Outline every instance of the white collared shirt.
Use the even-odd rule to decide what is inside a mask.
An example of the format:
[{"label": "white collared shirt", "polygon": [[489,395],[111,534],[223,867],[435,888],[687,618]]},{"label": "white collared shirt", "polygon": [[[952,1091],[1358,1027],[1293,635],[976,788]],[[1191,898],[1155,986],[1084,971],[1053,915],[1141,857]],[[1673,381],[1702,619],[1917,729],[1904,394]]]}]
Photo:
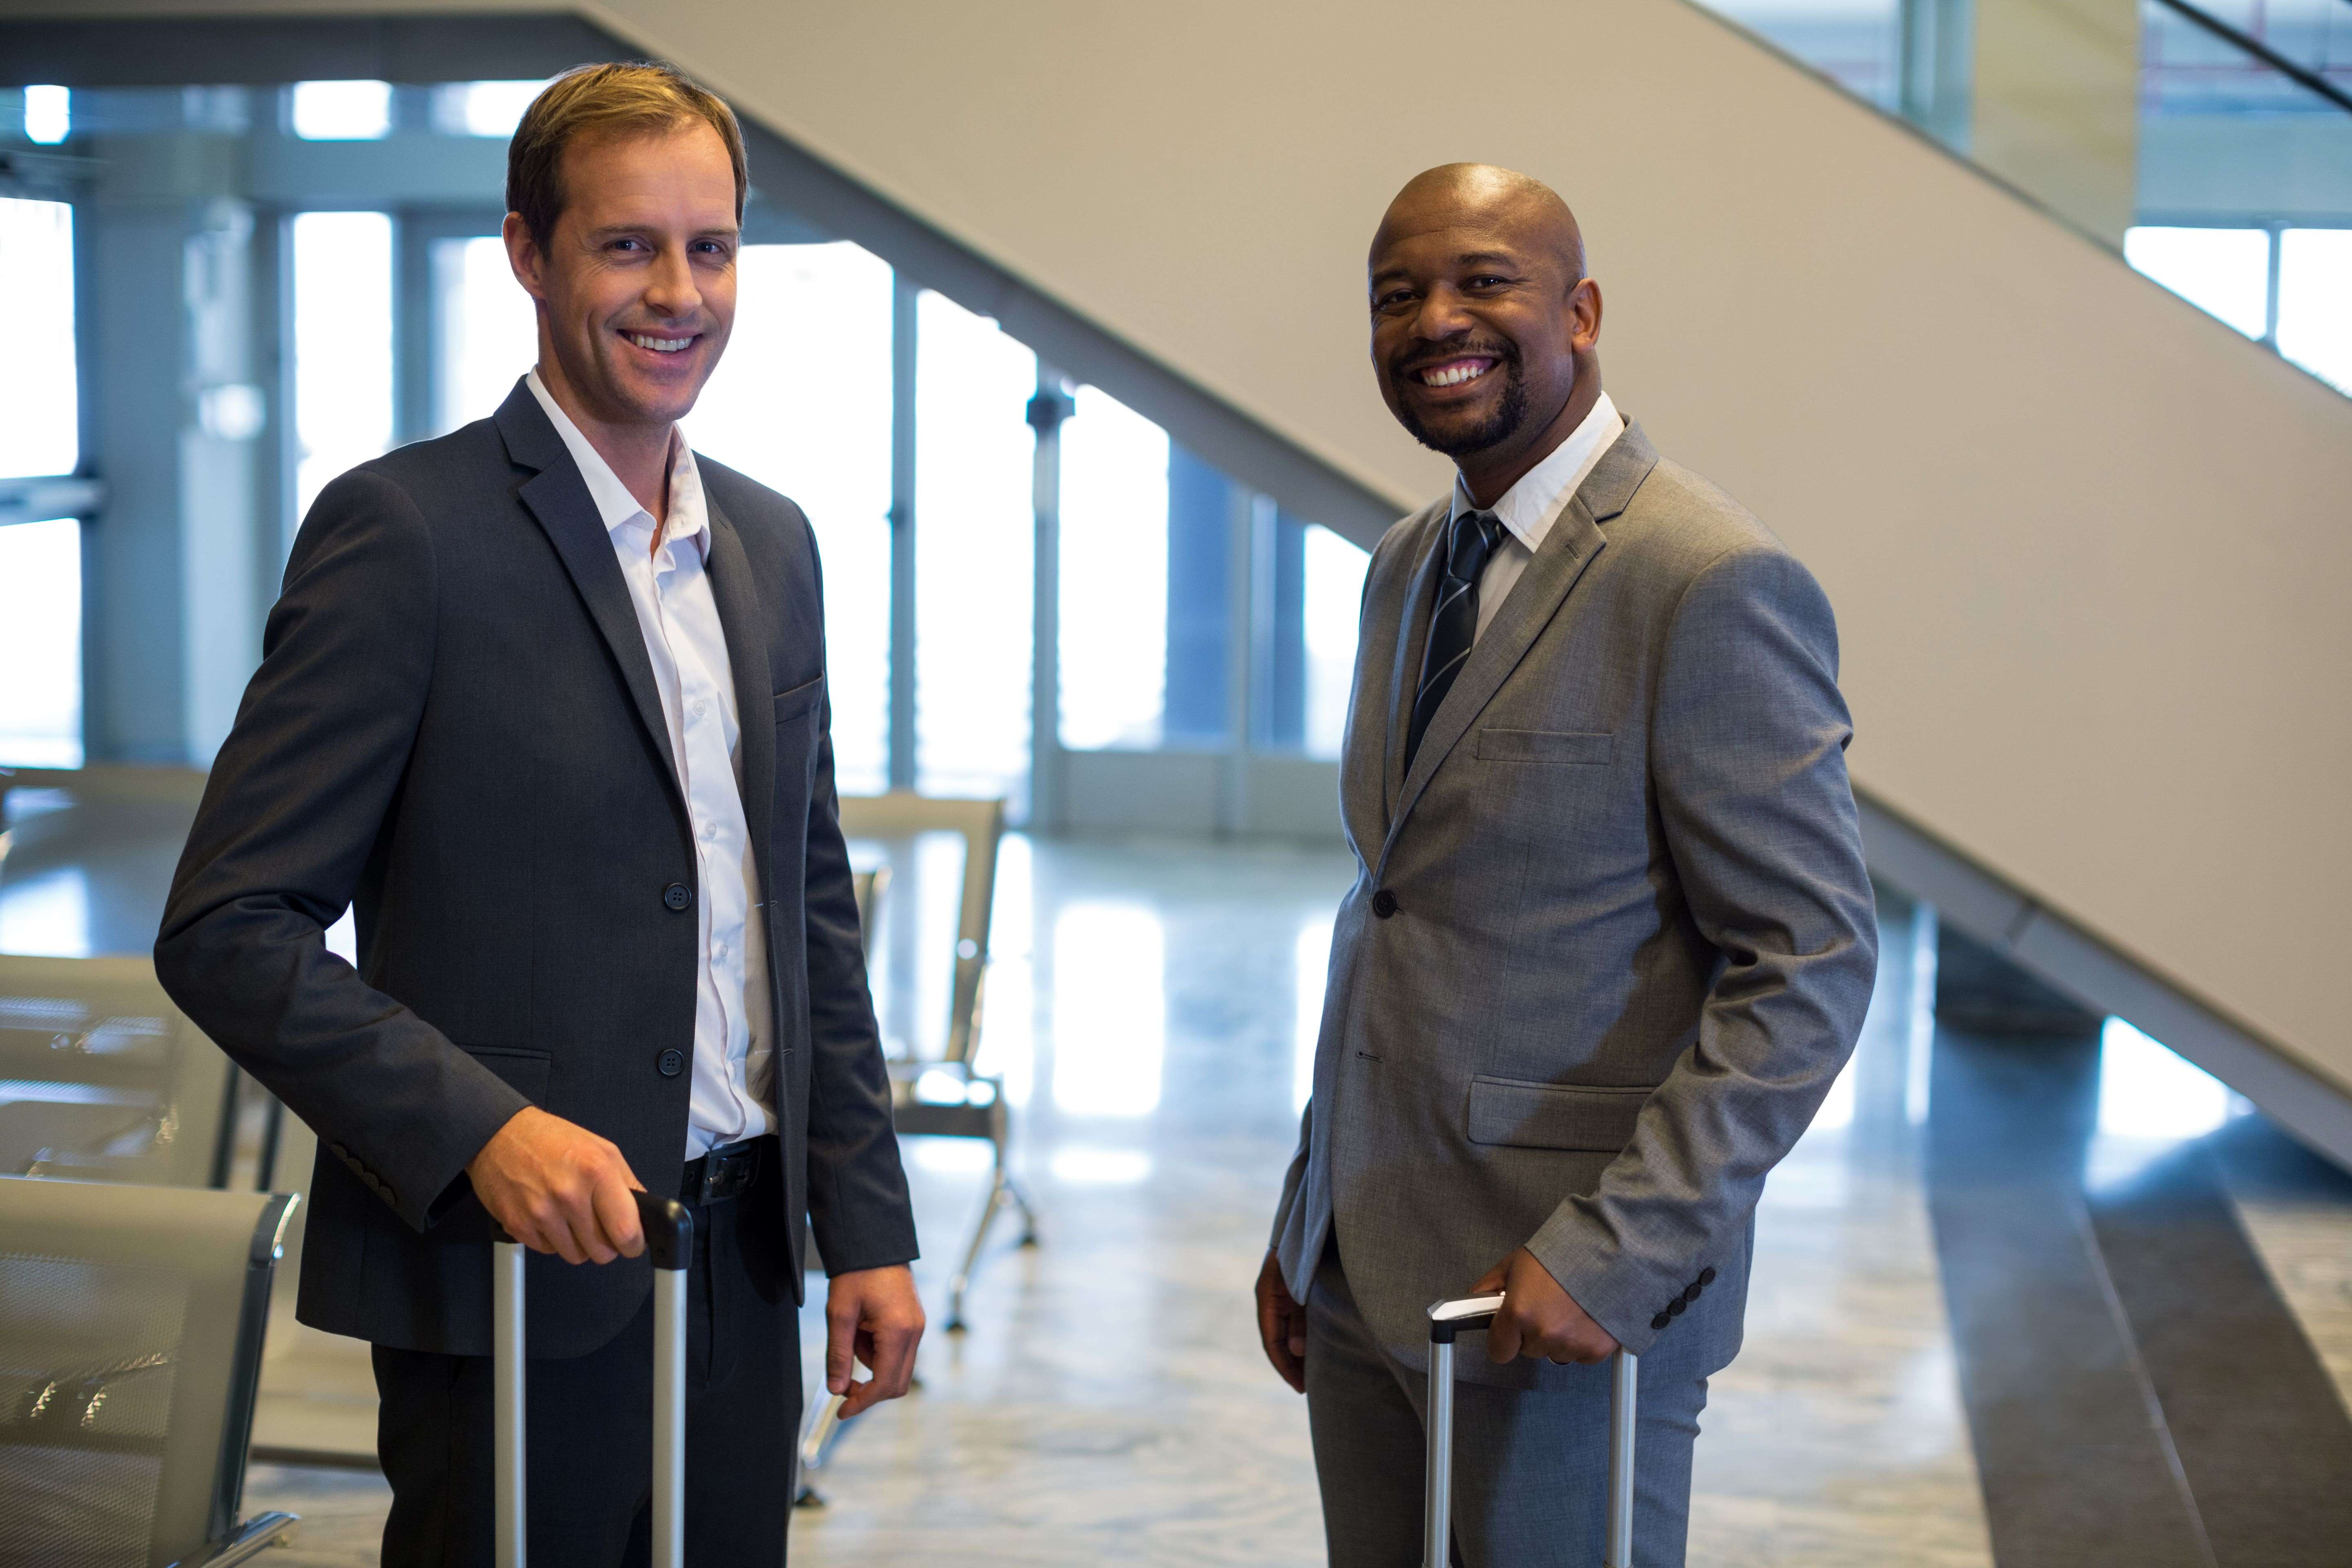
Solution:
[{"label": "white collared shirt", "polygon": [[[534,369],[526,381],[575,461],[614,546],[654,674],[698,858],[697,913],[699,952],[686,1160],[696,1159],[716,1146],[774,1131],[772,1037],[764,932],[757,896],[757,869],[741,795],[739,709],[726,640],[706,568],[711,535],[698,469],[685,440],[673,430],[667,525],[657,531],[655,521],[551,397]],[[614,824],[617,832],[641,825]]]},{"label": "white collared shirt", "polygon": [[[1479,581],[1476,636],[1484,633],[1570,499],[1624,428],[1626,424],[1605,391],[1580,424],[1560,445],[1513,485],[1491,509],[1505,527],[1507,533],[1483,569]],[[1458,476],[1449,520],[1475,508]]]}]

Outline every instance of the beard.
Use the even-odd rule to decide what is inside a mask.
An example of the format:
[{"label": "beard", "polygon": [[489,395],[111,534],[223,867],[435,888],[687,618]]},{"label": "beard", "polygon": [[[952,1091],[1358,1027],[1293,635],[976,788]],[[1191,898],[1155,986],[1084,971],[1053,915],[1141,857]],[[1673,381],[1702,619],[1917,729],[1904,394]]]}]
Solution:
[{"label": "beard", "polygon": [[[1506,340],[1492,345],[1480,344],[1464,352],[1496,354],[1497,363],[1488,374],[1503,376],[1501,397],[1491,415],[1471,426],[1444,436],[1434,435],[1419,419],[1405,398],[1398,399],[1397,416],[1407,432],[1420,444],[1448,458],[1459,458],[1487,450],[1510,439],[1525,423],[1528,412],[1528,395],[1521,355],[1516,344]],[[1405,378],[1391,368],[1391,377],[1402,385]]]}]

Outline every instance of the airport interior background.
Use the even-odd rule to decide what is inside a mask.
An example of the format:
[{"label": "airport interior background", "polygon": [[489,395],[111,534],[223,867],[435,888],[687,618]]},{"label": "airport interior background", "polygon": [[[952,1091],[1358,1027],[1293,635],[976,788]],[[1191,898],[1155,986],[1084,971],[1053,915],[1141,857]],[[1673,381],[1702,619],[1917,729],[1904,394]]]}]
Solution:
[{"label": "airport interior background", "polygon": [[[533,358],[533,320],[499,244],[506,137],[547,76],[578,60],[667,52],[731,91],[751,135],[753,182],[733,343],[686,427],[695,447],[800,500],[824,552],[834,745],[866,896],[876,997],[898,1080],[933,1327],[912,1396],[840,1426],[813,1400],[793,1551],[802,1562],[1308,1564],[1322,1548],[1303,1410],[1262,1363],[1247,1295],[1307,1089],[1336,903],[1355,875],[1335,805],[1367,550],[1429,473],[1360,458],[1253,313],[1290,308],[1246,240],[1169,263],[1212,301],[1147,302],[1010,197],[996,227],[940,195],[906,145],[994,131],[934,102],[898,144],[732,90],[764,68],[626,20],[323,5],[292,22],[232,5],[71,16],[0,5],[0,290],[15,305],[0,419],[0,1174],[240,1194],[285,1257],[211,1352],[157,1316],[136,1252],[67,1275],[0,1210],[0,1510],[57,1552],[4,1563],[147,1563],[175,1485],[207,1497],[194,1563],[286,1533],[283,1568],[372,1563],[384,1510],[366,1350],[292,1321],[301,1210],[313,1141],[161,1001],[145,957],[205,766],[231,723],[293,531],[321,484],[355,463],[488,415]],[[2073,361],[2053,321],[2139,311],[2108,338],[2110,406],[2020,363],[2007,433],[1907,447],[1919,491],[2028,489],[2038,425],[2105,421],[2087,495],[2178,462],[2178,515],[2088,506],[2032,521],[2054,560],[2102,528],[2071,597],[2095,654],[2024,635],[1907,500],[1809,538],[1806,479],[1838,451],[1711,436],[1776,399],[1753,384],[1712,401],[1628,313],[1626,360],[1670,457],[1680,423],[1831,585],[1863,733],[1853,753],[1882,921],[1879,988],[1854,1061],[1762,1199],[1745,1352],[1712,1386],[1696,1477],[1692,1561],[1724,1565],[2335,1565],[2352,1560],[2352,1066],[2339,1014],[2276,999],[2262,953],[2322,953],[2347,866],[2341,805],[2352,395],[2352,2],[2280,0],[1649,0],[1500,10],[1601,31],[1628,91],[1720,70],[1764,129],[1814,113],[1895,190],[1965,192],[1965,231],[2014,248],[1899,305],[1988,360],[2013,315]],[[2131,562],[2252,536],[2283,543],[2212,621]],[[1832,374],[1898,399],[1952,366],[1865,321]],[[1107,232],[1154,197],[1051,174],[1055,142],[1021,199]],[[1978,699],[2021,676],[2055,689],[2069,752],[1996,731]],[[2195,790],[2263,822],[2243,882],[2198,868]],[[1891,197],[1879,237],[1838,261],[1894,279],[1941,258]],[[2293,704],[2305,751],[2196,772]],[[1145,68],[1141,49],[1074,28],[1043,52]],[[2159,666],[2167,642],[2210,638],[2211,691]],[[1643,212],[1620,201],[1594,246],[1604,280]],[[2101,885],[2100,868],[2179,858],[2175,879]],[[1131,82],[1107,70],[1071,113],[1110,114]],[[2232,468],[2246,407],[2281,443]],[[2043,255],[2094,300],[2037,300]],[[1630,132],[1605,155],[1618,166],[1681,154]],[[1270,146],[1314,132],[1255,99]],[[1729,216],[1711,231],[1720,249],[1769,248]],[[71,1384],[83,1432],[60,1434],[49,1394]],[[1928,645],[1975,617],[1989,652]],[[205,1403],[192,1370],[208,1356],[234,1371]],[[100,1354],[95,1322],[160,1352]],[[1937,793],[1964,752],[1990,781]]]}]

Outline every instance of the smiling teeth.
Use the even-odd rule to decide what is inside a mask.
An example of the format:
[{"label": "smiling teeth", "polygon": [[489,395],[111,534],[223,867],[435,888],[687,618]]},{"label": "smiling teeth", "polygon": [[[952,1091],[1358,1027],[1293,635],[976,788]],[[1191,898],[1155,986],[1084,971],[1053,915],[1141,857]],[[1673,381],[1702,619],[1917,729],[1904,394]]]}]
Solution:
[{"label": "smiling teeth", "polygon": [[1462,384],[1485,374],[1488,366],[1479,363],[1462,363],[1423,372],[1421,378],[1423,384],[1433,387],[1444,387]]},{"label": "smiling teeth", "polygon": [[690,337],[671,339],[658,338],[638,333],[626,333],[630,342],[642,348],[660,352],[676,352],[685,349],[694,340]]}]

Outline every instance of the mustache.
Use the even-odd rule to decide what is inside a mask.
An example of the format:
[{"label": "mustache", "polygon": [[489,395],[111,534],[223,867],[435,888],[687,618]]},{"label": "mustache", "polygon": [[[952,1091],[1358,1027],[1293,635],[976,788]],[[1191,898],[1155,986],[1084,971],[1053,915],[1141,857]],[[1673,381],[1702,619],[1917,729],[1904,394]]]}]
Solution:
[{"label": "mustache", "polygon": [[1391,378],[1400,381],[1428,366],[1470,356],[1491,357],[1507,370],[1517,371],[1523,358],[1517,345],[1508,340],[1496,340],[1490,342],[1474,342],[1449,345],[1435,351],[1416,348],[1401,351],[1391,358],[1388,368]]}]

